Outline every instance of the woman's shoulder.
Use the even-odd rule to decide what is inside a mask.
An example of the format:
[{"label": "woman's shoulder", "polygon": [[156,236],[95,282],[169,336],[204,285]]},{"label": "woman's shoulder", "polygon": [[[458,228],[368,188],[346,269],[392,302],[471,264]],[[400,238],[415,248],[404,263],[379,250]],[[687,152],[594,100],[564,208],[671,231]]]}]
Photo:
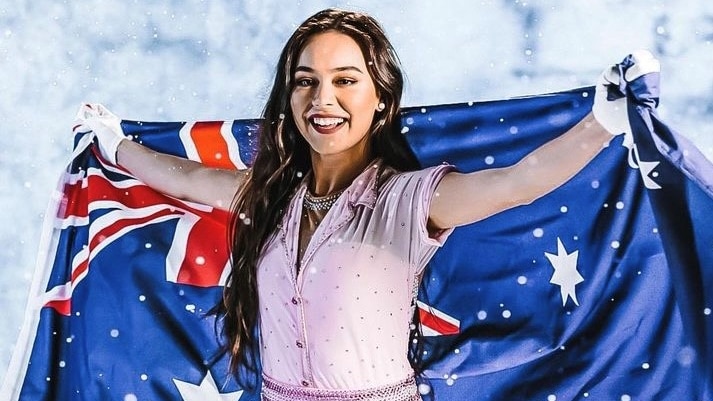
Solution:
[{"label": "woman's shoulder", "polygon": [[442,165],[430,166],[413,170],[403,171],[387,165],[383,166],[377,180],[378,196],[383,197],[395,193],[410,193],[416,195],[426,188],[433,190],[442,177],[453,170],[453,166],[446,164],[440,164]]},{"label": "woman's shoulder", "polygon": [[424,178],[433,175],[442,175],[454,170],[453,166],[446,163],[437,165],[417,168],[410,170],[400,170],[388,165],[383,165],[381,174],[380,175],[380,182],[387,182],[390,180],[406,180]]}]

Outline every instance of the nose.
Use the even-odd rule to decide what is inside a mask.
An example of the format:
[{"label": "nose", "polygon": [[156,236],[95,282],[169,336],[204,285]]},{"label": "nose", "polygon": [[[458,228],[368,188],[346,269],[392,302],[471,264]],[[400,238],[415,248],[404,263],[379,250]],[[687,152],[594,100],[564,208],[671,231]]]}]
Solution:
[{"label": "nose", "polygon": [[312,106],[318,107],[331,106],[335,104],[335,96],[334,89],[332,85],[328,83],[319,83],[315,88],[312,99]]}]

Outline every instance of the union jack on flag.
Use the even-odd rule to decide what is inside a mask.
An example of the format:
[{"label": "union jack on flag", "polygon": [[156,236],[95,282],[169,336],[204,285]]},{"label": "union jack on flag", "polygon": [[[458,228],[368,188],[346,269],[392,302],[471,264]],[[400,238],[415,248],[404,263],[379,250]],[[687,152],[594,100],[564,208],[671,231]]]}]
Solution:
[{"label": "union jack on flag", "polygon": [[[427,267],[417,301],[423,335],[428,396],[438,400],[713,400],[713,294],[713,166],[688,141],[660,121],[654,109],[659,90],[648,74],[620,90],[628,99],[633,138],[617,138],[578,175],[546,197],[456,230]],[[75,136],[75,149],[48,214],[26,322],[1,393],[2,400],[259,400],[258,394],[241,388],[227,372],[227,359],[219,353],[214,320],[205,313],[220,300],[229,261],[225,231],[229,213],[160,195],[118,167],[107,164],[94,150],[91,133]],[[447,161],[463,172],[510,165],[541,144],[567,131],[591,111],[592,87],[559,93],[498,101],[408,108],[402,112],[402,131],[424,167]],[[148,147],[223,168],[249,167],[259,135],[257,119],[224,122],[172,123],[121,122],[125,132]]]}]

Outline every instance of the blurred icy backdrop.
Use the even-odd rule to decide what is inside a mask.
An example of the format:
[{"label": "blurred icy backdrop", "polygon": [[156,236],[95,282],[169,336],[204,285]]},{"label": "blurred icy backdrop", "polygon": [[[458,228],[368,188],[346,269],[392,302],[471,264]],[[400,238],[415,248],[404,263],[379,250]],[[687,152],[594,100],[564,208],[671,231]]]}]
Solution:
[{"label": "blurred icy backdrop", "polygon": [[713,2],[706,0],[593,0],[484,0],[387,2],[370,0],[348,2],[307,0],[291,3],[276,0],[134,1],[4,0],[0,6],[0,140],[0,304],[5,312],[0,327],[0,378],[4,376],[22,321],[33,271],[43,215],[50,194],[71,150],[70,124],[80,101],[102,102],[124,119],[157,120],[235,119],[258,116],[267,95],[275,61],[283,43],[298,23],[319,9],[333,6],[366,11],[381,20],[400,55],[409,80],[404,104],[409,106],[495,99],[568,89],[593,84],[600,70],[637,48],[650,48],[662,60],[663,80],[660,113],[666,121],[687,135],[713,160]]}]

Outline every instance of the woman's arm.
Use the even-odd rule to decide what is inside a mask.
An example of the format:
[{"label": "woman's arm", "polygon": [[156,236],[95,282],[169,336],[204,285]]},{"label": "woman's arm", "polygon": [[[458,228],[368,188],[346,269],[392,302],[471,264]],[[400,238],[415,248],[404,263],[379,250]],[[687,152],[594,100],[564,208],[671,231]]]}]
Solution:
[{"label": "woman's arm", "polygon": [[649,73],[657,73],[661,70],[658,60],[648,51],[640,50],[632,53],[625,61],[604,70],[596,86],[592,112],[564,134],[539,147],[514,165],[502,168],[479,171],[467,174],[450,173],[443,178],[436,189],[429,214],[429,225],[437,230],[471,223],[516,206],[528,204],[556,189],[575,175],[607,145],[614,135],[631,135],[626,97],[609,98],[607,86],[612,85],[619,88]]},{"label": "woman's arm", "polygon": [[118,117],[99,104],[82,104],[78,113],[75,131],[90,130],[94,132],[102,156],[114,164],[120,165],[140,180],[156,190],[173,197],[228,210],[237,191],[244,184],[249,170],[242,171],[212,168],[207,167],[197,162],[154,151],[138,143],[130,141],[124,134]]},{"label": "woman's arm", "polygon": [[529,154],[512,166],[478,171],[466,174],[450,173],[443,178],[437,187],[431,205],[429,217],[430,225],[435,228],[447,228],[472,223],[516,206],[528,204],[556,189],[575,175],[609,143],[613,136],[593,118],[591,113],[564,134],[546,143]]},{"label": "woman's arm", "polygon": [[248,174],[249,170],[233,170],[210,168],[194,161],[157,152],[130,140],[124,139],[119,143],[116,154],[117,164],[126,169],[140,180],[155,190],[173,197],[188,201],[204,204],[228,211],[232,201],[237,191],[244,183]]}]

